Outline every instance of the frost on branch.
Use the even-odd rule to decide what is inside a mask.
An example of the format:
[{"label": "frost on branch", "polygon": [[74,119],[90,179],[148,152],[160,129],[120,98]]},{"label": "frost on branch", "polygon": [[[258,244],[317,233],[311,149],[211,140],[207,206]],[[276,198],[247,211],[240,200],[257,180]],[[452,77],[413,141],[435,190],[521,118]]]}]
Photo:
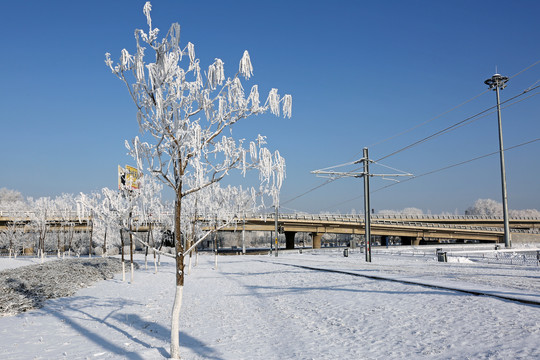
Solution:
[{"label": "frost on branch", "polygon": [[253,74],[253,68],[250,59],[249,54],[247,50],[245,50],[242,58],[239,65],[239,73],[244,77],[249,80],[249,79]]}]

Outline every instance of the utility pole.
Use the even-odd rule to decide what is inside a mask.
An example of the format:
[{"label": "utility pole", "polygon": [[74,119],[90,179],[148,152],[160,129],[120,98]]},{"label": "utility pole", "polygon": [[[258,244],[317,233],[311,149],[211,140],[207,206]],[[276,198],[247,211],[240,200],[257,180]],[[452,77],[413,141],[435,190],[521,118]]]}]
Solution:
[{"label": "utility pole", "polygon": [[[375,176],[386,178],[390,177],[413,176],[411,173],[389,174],[373,174],[369,172],[369,163],[374,161],[370,160],[368,154],[368,148],[364,148],[363,151],[363,158],[362,158],[351,163],[313,171],[311,173],[316,174],[320,176],[327,177],[334,179],[346,177],[364,178],[364,203],[365,225],[365,242],[366,262],[371,262],[371,213],[370,201],[369,178]],[[348,165],[358,164],[363,162],[363,172],[358,172],[354,171],[350,172],[341,172],[330,169]]]},{"label": "utility pole", "polygon": [[504,154],[503,139],[501,115],[499,91],[505,88],[508,78],[499,74],[495,74],[490,78],[483,82],[496,92],[498,123],[500,158],[501,181],[502,189],[503,218],[504,222],[504,240],[506,248],[511,248],[511,237],[510,233],[508,211],[506,178]]},{"label": "utility pole", "polygon": [[275,209],[275,257],[278,257],[278,239],[279,235],[278,228],[278,207],[276,204]]},{"label": "utility pole", "polygon": [[245,237],[245,231],[246,215],[244,210],[243,217],[242,234],[242,254],[244,255],[246,254]]},{"label": "utility pole", "polygon": [[365,224],[365,250],[366,262],[371,262],[371,230],[370,201],[369,178],[369,165],[368,148],[363,148],[363,164],[364,170],[363,174],[364,184],[364,202]]}]

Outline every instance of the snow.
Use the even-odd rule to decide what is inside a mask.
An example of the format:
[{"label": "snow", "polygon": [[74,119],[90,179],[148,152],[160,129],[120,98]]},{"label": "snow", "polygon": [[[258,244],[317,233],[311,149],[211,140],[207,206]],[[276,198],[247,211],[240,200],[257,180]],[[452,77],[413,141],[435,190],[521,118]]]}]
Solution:
[{"label": "snow", "polygon": [[[540,266],[517,266],[464,262],[438,263],[435,256],[401,256],[391,252],[375,252],[372,263],[365,263],[364,255],[355,249],[345,258],[341,250],[279,252],[279,257],[264,255],[220,256],[217,270],[212,256],[201,254],[197,265],[186,278],[180,327],[181,357],[185,359],[518,359],[540,358],[540,306],[488,296],[475,296],[465,292],[444,289],[472,290],[540,302]],[[170,315],[175,289],[174,262],[162,256],[158,273],[154,274],[153,266],[144,269],[143,255],[135,258],[141,266],[135,273],[134,283],[122,282],[120,273],[112,280],[101,281],[78,291],[72,296],[46,301],[43,308],[14,316],[0,318],[0,359],[160,359],[169,357]],[[0,270],[4,263],[24,260],[0,259]],[[422,286],[406,282],[417,282],[439,287]],[[323,269],[327,271],[312,270],[305,267]]]}]

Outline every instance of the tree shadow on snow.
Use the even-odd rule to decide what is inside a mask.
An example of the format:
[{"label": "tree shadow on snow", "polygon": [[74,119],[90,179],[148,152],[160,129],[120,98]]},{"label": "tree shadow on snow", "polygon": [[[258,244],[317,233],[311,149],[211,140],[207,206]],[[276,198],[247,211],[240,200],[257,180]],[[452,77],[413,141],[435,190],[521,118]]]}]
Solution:
[{"label": "tree shadow on snow", "polygon": [[363,294],[381,294],[390,295],[394,294],[409,295],[442,295],[446,296],[450,295],[457,296],[464,296],[464,294],[457,293],[450,290],[435,290],[413,291],[399,291],[377,290],[355,289],[342,287],[337,285],[333,286],[317,286],[311,287],[307,286],[297,287],[285,286],[287,287],[279,286],[271,286],[249,285],[244,287],[250,291],[248,293],[235,295],[238,296],[253,296],[255,293],[257,297],[270,297],[302,293],[307,293],[315,291],[347,292]]},{"label": "tree shadow on snow", "polygon": [[[117,313],[114,317],[117,321],[122,322],[126,325],[145,333],[149,336],[151,336],[158,340],[163,341],[168,343],[170,340],[170,328],[167,328],[157,323],[143,319],[137,314],[132,313],[128,314],[122,313]],[[203,358],[208,359],[220,360],[221,358],[217,355],[215,350],[211,349],[208,345],[194,337],[193,337],[182,331],[180,331],[180,347],[188,348]],[[161,352],[166,357],[168,357],[168,352]]]},{"label": "tree shadow on snow", "polygon": [[[169,353],[163,348],[156,348],[145,342],[139,339],[126,330],[110,321],[117,317],[113,315],[121,310],[126,306],[131,305],[140,305],[140,303],[130,301],[115,299],[109,299],[105,300],[89,296],[79,296],[71,298],[64,298],[50,301],[42,310],[54,316],[70,327],[88,340],[96,344],[102,349],[129,359],[140,360],[145,359],[135,351],[130,351],[116,344],[109,338],[105,335],[99,335],[99,326],[97,331],[92,331],[82,323],[89,321],[95,328],[96,324],[100,324],[121,334],[131,341],[140,345],[148,349],[157,349],[163,357],[169,358]],[[100,308],[100,307],[111,309],[104,317],[99,317],[91,314],[87,309]]]}]

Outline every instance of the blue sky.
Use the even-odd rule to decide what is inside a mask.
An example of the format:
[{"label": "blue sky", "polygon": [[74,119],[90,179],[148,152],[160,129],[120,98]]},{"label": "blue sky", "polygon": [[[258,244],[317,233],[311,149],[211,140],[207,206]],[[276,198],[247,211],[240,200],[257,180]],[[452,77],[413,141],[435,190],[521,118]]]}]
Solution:
[{"label": "blue sky", "polygon": [[[369,146],[371,158],[377,159],[494,105],[496,95],[489,91],[467,104],[419,128],[388,141],[379,142],[430,119],[487,90],[483,82],[497,71],[511,77],[540,59],[540,27],[537,21],[540,5],[537,1],[231,1],[196,1],[168,0],[152,2],[153,25],[165,32],[173,22],[181,23],[181,43],[192,42],[204,68],[220,57],[225,63],[226,76],[235,73],[244,49],[250,52],[255,74],[249,84],[258,83],[262,94],[274,87],[293,96],[293,116],[291,120],[266,115],[247,119],[234,130],[236,136],[251,139],[259,133],[267,136],[270,149],[278,149],[287,162],[287,178],[281,194],[284,207],[306,212],[333,211],[346,212],[363,209],[361,179],[340,179],[294,200],[287,201],[325,182],[310,171],[359,159],[363,147]],[[134,163],[126,154],[123,141],[138,135],[135,109],[123,84],[110,73],[103,60],[106,51],[116,60],[123,48],[135,49],[134,29],[147,27],[142,10],[145,1],[20,1],[3,4],[4,33],[0,58],[2,81],[0,85],[1,113],[0,151],[2,158],[0,185],[34,197],[84,192],[115,186],[117,164]],[[372,178],[372,207],[376,210],[416,207],[433,213],[463,211],[478,198],[501,199],[498,156],[493,156],[377,191],[390,182]],[[497,117],[494,113],[468,125],[384,160],[382,164],[418,175],[498,150]],[[540,141],[506,152],[509,205],[511,209],[540,208]],[[506,148],[540,137],[540,96],[535,96],[502,110],[505,144]],[[512,78],[501,94],[502,101],[518,94],[540,80],[540,64]],[[381,166],[372,165],[373,173],[396,172]]]}]

